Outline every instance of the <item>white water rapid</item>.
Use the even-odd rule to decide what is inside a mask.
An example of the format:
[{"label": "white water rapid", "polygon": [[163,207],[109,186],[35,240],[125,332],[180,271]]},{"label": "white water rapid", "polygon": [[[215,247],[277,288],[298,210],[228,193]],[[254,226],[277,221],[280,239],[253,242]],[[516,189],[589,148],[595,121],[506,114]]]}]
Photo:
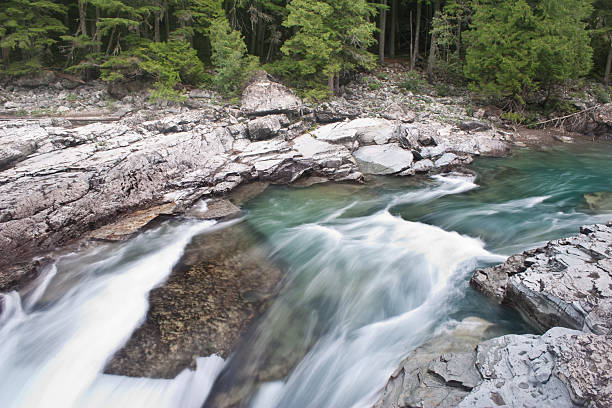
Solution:
[{"label": "white water rapid", "polygon": [[64,256],[41,276],[39,286],[22,300],[16,291],[4,295],[0,326],[0,404],[1,408],[144,407],[200,407],[224,362],[219,356],[198,359],[196,371],[185,370],[173,380],[133,378],[101,374],[106,362],[129,337],[145,316],[148,306],[147,295],[152,288],[166,279],[192,237],[212,227],[213,221],[172,225],[164,224],[123,244],[104,244],[77,254]]}]

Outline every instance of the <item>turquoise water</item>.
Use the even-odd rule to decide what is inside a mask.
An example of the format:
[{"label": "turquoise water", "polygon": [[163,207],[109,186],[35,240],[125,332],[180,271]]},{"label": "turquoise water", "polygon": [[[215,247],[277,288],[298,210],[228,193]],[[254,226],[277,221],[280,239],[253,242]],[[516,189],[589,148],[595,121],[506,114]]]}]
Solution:
[{"label": "turquoise water", "polygon": [[[534,332],[517,314],[496,304],[469,288],[468,281],[475,268],[502,262],[507,256],[548,240],[576,233],[580,225],[612,220],[611,202],[598,209],[587,206],[584,194],[612,191],[612,145],[604,143],[519,151],[511,158],[478,160],[473,167],[479,176],[445,175],[433,177],[373,178],[362,184],[324,184],[307,188],[271,187],[244,207],[245,217],[228,223],[176,219],[161,223],[127,242],[96,244],[63,256],[43,272],[29,291],[0,294],[0,399],[2,407],[193,407],[246,407],[265,408],[370,407],[388,378],[403,357],[433,336],[449,335],[458,321],[473,315],[496,323],[491,336],[507,333]],[[194,371],[186,367],[175,379],[135,378],[103,374],[104,366],[146,316],[149,290],[165,281],[182,257],[192,238],[243,221],[260,236],[262,246],[287,273],[277,295],[226,362],[216,355],[198,357]]]},{"label": "turquoise water", "polygon": [[222,406],[238,401],[240,406],[271,407],[336,407],[369,406],[402,357],[435,334],[443,333],[464,317],[477,316],[497,323],[497,333],[533,331],[514,312],[495,304],[469,288],[468,281],[474,269],[502,262],[506,256],[560,237],[576,233],[580,225],[611,220],[612,214],[587,208],[583,195],[593,192],[612,191],[612,148],[608,143],[517,151],[512,158],[478,160],[473,167],[478,175],[475,179],[458,175],[414,178],[372,178],[364,186],[329,184],[306,188],[272,187],[246,206],[246,222],[259,231],[274,248],[274,258],[289,269],[285,286],[257,327],[230,360],[215,387],[207,405]]}]

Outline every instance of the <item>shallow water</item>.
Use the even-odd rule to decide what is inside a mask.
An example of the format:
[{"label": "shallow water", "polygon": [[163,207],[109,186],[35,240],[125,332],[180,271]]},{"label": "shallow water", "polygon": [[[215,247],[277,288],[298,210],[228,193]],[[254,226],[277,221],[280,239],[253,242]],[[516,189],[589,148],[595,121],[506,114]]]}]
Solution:
[{"label": "shallow water", "polygon": [[474,268],[500,262],[508,255],[552,239],[576,233],[580,225],[611,220],[612,214],[586,209],[583,193],[612,190],[612,147],[608,144],[566,146],[538,151],[519,151],[513,158],[477,160],[474,167],[480,176],[474,180],[456,176],[371,179],[366,185],[319,185],[307,188],[273,187],[246,205],[244,221],[260,233],[274,260],[288,269],[282,291],[227,362],[216,356],[202,356],[195,371],[185,370],[174,380],[132,378],[101,374],[107,361],[145,317],[148,291],[165,280],[193,236],[210,231],[213,222],[167,222],[125,243],[100,245],[62,258],[41,277],[38,288],[22,298],[16,293],[4,294],[0,328],[0,399],[2,407],[200,407],[212,387],[207,406],[220,406],[230,401],[242,406],[263,407],[368,407],[402,357],[435,334],[444,333],[465,316],[477,316],[497,323],[499,332],[532,332],[515,313],[496,305],[470,289],[467,282]]}]

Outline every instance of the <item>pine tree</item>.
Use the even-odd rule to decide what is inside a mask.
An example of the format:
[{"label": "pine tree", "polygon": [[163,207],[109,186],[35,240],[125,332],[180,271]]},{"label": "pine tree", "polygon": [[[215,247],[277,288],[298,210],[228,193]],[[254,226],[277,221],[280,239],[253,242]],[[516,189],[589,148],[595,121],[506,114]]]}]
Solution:
[{"label": "pine tree", "polygon": [[337,88],[339,75],[343,71],[349,71],[357,67],[371,67],[374,63],[374,56],[366,50],[375,41],[373,35],[376,29],[375,24],[369,21],[375,14],[375,7],[363,0],[334,0],[324,1],[302,0],[294,0],[288,5],[289,15],[283,25],[297,30],[294,36],[285,42],[281,50],[295,64],[292,68],[296,75],[313,79],[321,85],[327,79],[328,88],[331,93]]},{"label": "pine tree", "polygon": [[465,75],[473,81],[477,89],[485,94],[499,99],[510,98],[516,107],[524,105],[527,97],[531,91],[544,89],[548,96],[554,85],[590,72],[592,54],[583,20],[590,14],[590,0],[541,0],[533,8],[524,0],[503,1],[497,0],[490,0],[474,6],[475,10],[471,29],[466,35],[468,46],[466,58]]},{"label": "pine tree", "polygon": [[62,5],[50,0],[6,0],[0,9],[0,48],[2,48],[4,67],[4,72],[14,76],[42,69],[43,58],[47,57],[51,58],[49,48],[58,41],[53,35],[65,32],[67,28],[57,17],[67,9]]}]

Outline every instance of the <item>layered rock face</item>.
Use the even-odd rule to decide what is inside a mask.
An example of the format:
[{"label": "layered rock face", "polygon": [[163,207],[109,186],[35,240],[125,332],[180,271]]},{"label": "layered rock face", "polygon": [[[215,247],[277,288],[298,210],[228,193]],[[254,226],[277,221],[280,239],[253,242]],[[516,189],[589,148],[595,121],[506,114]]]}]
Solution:
[{"label": "layered rock face", "polygon": [[453,407],[474,408],[500,406],[517,407],[595,407],[600,408],[612,406],[612,224],[582,226],[579,235],[550,242],[543,247],[512,256],[502,265],[476,271],[471,280],[472,286],[493,298],[518,310],[526,320],[547,333],[540,335],[507,335],[476,343],[487,337],[482,330],[472,329],[474,337],[469,341],[459,331],[433,340],[409,354],[389,380],[375,407]]},{"label": "layered rock face", "polygon": [[517,309],[527,321],[542,330],[546,330],[556,326],[561,326],[598,334],[610,334],[612,329],[612,223],[586,226],[582,227],[579,235],[549,242],[546,246],[532,250],[510,257],[506,263],[495,267],[476,271],[470,282],[473,287],[494,298]]}]

